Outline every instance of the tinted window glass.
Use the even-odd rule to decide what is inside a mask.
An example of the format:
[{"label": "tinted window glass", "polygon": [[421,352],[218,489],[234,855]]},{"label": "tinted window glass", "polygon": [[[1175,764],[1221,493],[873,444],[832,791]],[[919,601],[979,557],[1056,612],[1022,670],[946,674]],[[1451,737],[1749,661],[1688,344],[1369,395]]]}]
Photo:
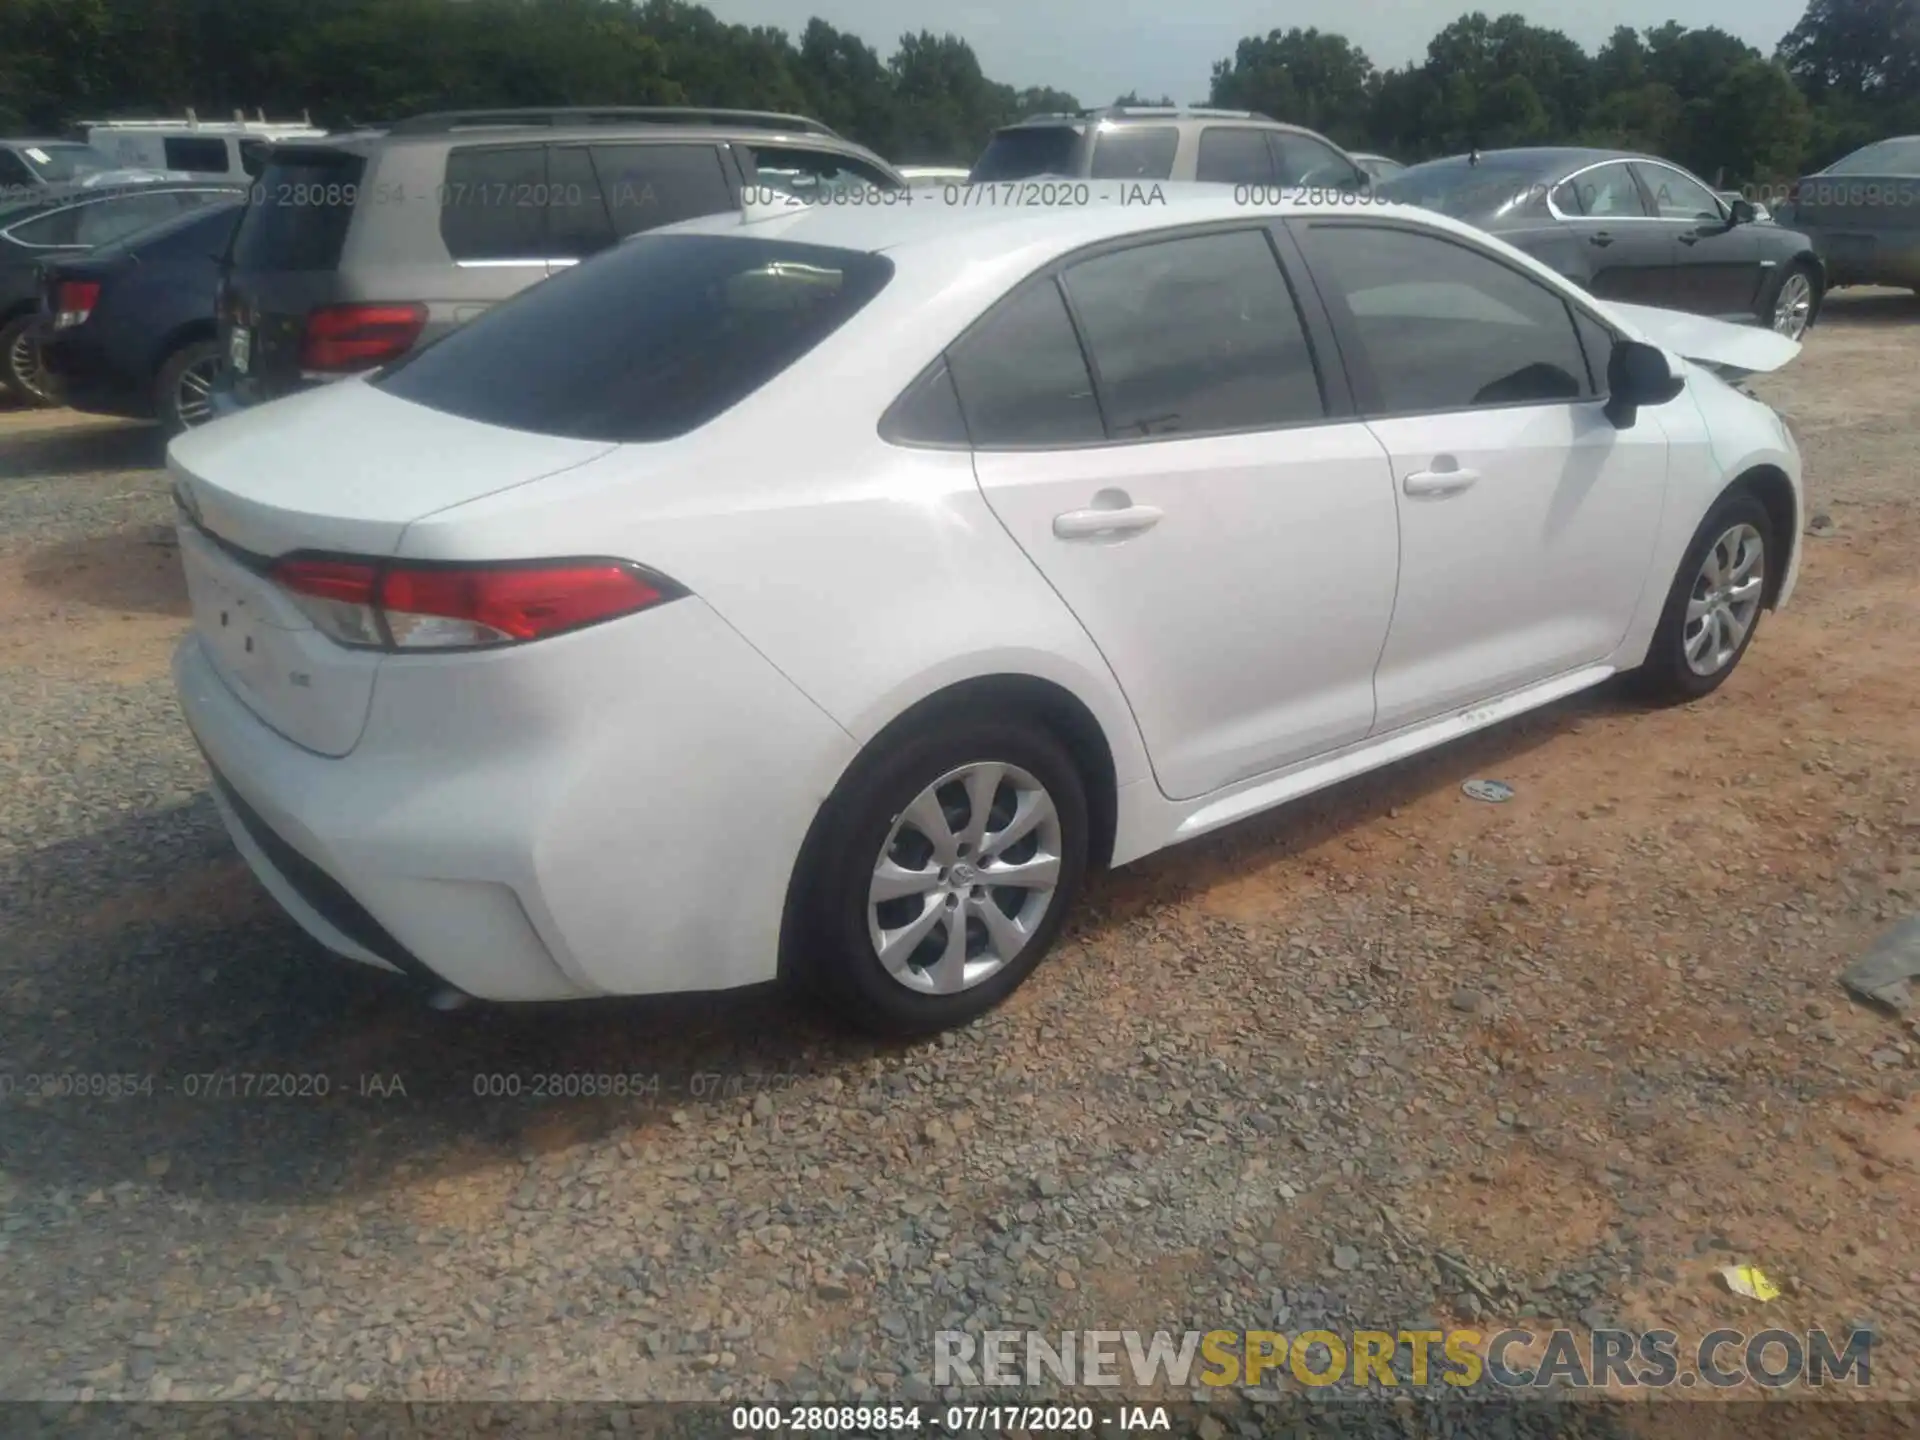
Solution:
[{"label": "tinted window glass", "polygon": [[1308,136],[1292,132],[1269,131],[1275,151],[1279,183],[1291,185],[1301,184],[1339,187],[1356,185],[1359,179],[1354,166],[1328,144]]},{"label": "tinted window glass", "polygon": [[266,166],[271,147],[267,142],[249,139],[240,141],[239,150],[242,168],[248,176],[258,177]]},{"label": "tinted window glass", "polygon": [[535,433],[611,442],[659,441],[685,434],[737,404],[805,355],[868,303],[893,274],[892,262],[876,254],[734,236],[670,235],[642,237],[531,288],[391,366],[375,383],[397,397],[464,418]]},{"label": "tinted window glass", "polygon": [[137,251],[143,262],[151,262],[205,259],[224,252],[243,210],[237,201],[230,200],[194,210],[128,237],[113,248]]},{"label": "tinted window glass", "polygon": [[1609,217],[1643,217],[1649,212],[1627,163],[1614,163],[1599,166],[1576,175],[1556,187],[1553,193],[1554,205],[1566,215],[1598,218]]},{"label": "tinted window glass", "polygon": [[178,216],[188,206],[186,196],[173,192],[128,195],[80,207],[75,232],[76,243],[84,246],[97,247],[134,234]]},{"label": "tinted window glass", "polygon": [[169,169],[225,174],[230,169],[227,145],[223,139],[203,137],[167,137],[162,140],[165,166]]},{"label": "tinted window glass", "polygon": [[589,153],[584,147],[554,148],[548,152],[548,258],[577,259],[595,254],[613,244],[617,239]]},{"label": "tinted window glass", "polygon": [[69,206],[47,212],[8,227],[10,237],[23,244],[38,247],[70,246],[77,243],[76,234],[83,206]]},{"label": "tinted window glass", "polygon": [[1484,157],[1478,165],[1468,165],[1464,159],[1449,159],[1410,167],[1374,186],[1374,195],[1380,199],[1423,207],[1458,218],[1473,220],[1492,219],[1524,207],[1544,193],[1536,162],[1525,157],[1505,165]]},{"label": "tinted window glass", "polygon": [[734,209],[737,201],[727,179],[722,154],[713,146],[632,144],[593,146],[592,153],[617,234],[627,236],[670,223]]},{"label": "tinted window glass", "polygon": [[1587,363],[1592,392],[1598,396],[1608,393],[1608,368],[1615,341],[1613,333],[1590,315],[1576,306],[1574,310],[1576,328]]},{"label": "tinted window glass", "polygon": [[1656,212],[1661,218],[1679,220],[1717,220],[1722,216],[1717,199],[1707,187],[1680,172],[1665,166],[1635,165],[1652,196]]},{"label": "tinted window glass", "polygon": [[901,188],[879,170],[851,158],[826,151],[817,151],[784,146],[754,145],[748,151],[754,164],[756,189],[794,196],[810,203],[833,203],[837,198],[872,189],[895,190]]},{"label": "tinted window glass", "polygon": [[547,258],[545,211],[548,203],[547,164],[545,147],[526,146],[500,149],[458,148],[448,154],[440,226],[449,254],[456,260],[539,260]]},{"label": "tinted window glass", "polygon": [[973,444],[987,448],[1013,448],[1101,441],[1105,433],[1082,352],[1057,285],[1051,279],[1029,283],[1002,301],[949,352],[949,364]]},{"label": "tinted window glass", "polygon": [[1248,127],[1211,126],[1202,130],[1199,141],[1196,171],[1196,180],[1240,184],[1266,184],[1274,178],[1272,157],[1264,131]]},{"label": "tinted window glass", "polygon": [[946,362],[943,358],[909,387],[889,409],[879,427],[882,438],[898,444],[965,447],[969,440],[957,393]]},{"label": "tinted window glass", "polygon": [[8,197],[12,188],[35,184],[37,178],[24,160],[10,150],[0,149],[0,201]]},{"label": "tinted window glass", "polygon": [[1170,178],[1178,145],[1178,130],[1173,127],[1128,125],[1101,132],[1098,137],[1091,160],[1090,177],[1098,179],[1117,179],[1162,180]]},{"label": "tinted window glass", "polygon": [[31,180],[36,172],[40,181],[51,184],[74,180],[114,168],[112,157],[84,143],[53,143],[24,146],[22,153],[15,156],[16,161],[24,161],[31,171],[21,178]]},{"label": "tinted window glass", "polygon": [[338,264],[353,215],[356,196],[365,168],[364,158],[341,150],[276,151],[251,190],[250,201],[234,238],[233,263],[240,270],[295,272],[328,270]]},{"label": "tinted window glass", "polygon": [[1312,358],[1291,293],[1263,230],[1241,230],[1138,246],[1089,259],[1067,270],[1065,282],[1099,376],[1109,435],[1115,438],[1270,427],[1323,418],[1324,406]]},{"label": "tinted window glass", "polygon": [[1841,159],[1820,173],[1838,175],[1882,175],[1901,176],[1920,175],[1920,137],[1900,137],[1873,143]]},{"label": "tinted window glass", "polygon": [[1078,172],[1083,136],[1082,128],[1066,125],[1039,125],[999,130],[993,137],[970,173],[969,180],[974,183],[1024,179],[1042,175],[1073,176]]},{"label": "tinted window glass", "polygon": [[1567,305],[1558,295],[1482,253],[1438,237],[1394,229],[1321,224],[1309,228],[1310,259],[1323,296],[1349,325],[1378,394],[1369,407],[1375,413],[1400,414],[1509,404],[1575,400],[1590,393],[1585,362]]}]

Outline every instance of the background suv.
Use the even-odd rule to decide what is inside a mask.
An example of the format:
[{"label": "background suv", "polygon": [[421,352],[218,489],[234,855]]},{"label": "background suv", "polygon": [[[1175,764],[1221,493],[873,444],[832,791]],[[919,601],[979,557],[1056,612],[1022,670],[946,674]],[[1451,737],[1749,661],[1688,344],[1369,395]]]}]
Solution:
[{"label": "background suv", "polygon": [[1368,173],[1352,156],[1323,136],[1254,112],[1206,108],[1110,107],[1037,116],[997,130],[968,178],[975,184],[1050,176],[1087,179],[1203,181],[1245,185],[1312,185],[1360,191],[1371,183]]},{"label": "background suv", "polygon": [[445,112],[414,117],[387,128],[273,147],[234,238],[221,279],[220,342],[226,360],[214,402],[222,413],[395,360],[528,286],[635,233],[759,201],[825,202],[842,188],[906,189],[906,183],[886,162],[810,118],[764,112],[646,108]]}]

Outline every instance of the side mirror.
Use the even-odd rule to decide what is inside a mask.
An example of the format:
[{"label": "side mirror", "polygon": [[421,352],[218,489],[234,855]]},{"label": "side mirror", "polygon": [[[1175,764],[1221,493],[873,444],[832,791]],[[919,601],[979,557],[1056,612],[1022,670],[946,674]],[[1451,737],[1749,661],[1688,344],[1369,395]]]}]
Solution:
[{"label": "side mirror", "polygon": [[1655,346],[1623,339],[1615,343],[1608,364],[1609,397],[1605,410],[1608,419],[1619,429],[1632,428],[1640,406],[1661,406],[1676,398],[1684,388],[1684,380],[1672,373],[1664,353]]},{"label": "side mirror", "polygon": [[1743,198],[1730,201],[1731,221],[1734,226],[1757,223],[1758,213],[1753,203]]}]

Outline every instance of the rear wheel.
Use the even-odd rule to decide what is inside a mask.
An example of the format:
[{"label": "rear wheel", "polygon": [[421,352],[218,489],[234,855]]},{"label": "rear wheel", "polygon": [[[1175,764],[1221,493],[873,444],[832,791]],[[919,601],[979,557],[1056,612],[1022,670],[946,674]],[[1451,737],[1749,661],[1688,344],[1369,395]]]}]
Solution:
[{"label": "rear wheel", "polygon": [[212,394],[221,358],[221,350],[216,340],[193,340],[175,350],[162,365],[155,380],[154,413],[170,437],[213,420]]},{"label": "rear wheel", "polygon": [[1013,722],[946,717],[859,763],[835,793],[812,845],[795,914],[803,923],[794,960],[798,976],[839,1014],[871,1032],[896,1035],[928,1033],[964,1024],[992,1009],[1026,979],[1049,949],[1079,889],[1086,865],[1089,825],[1084,785],[1070,756],[1045,729]]},{"label": "rear wheel", "polygon": [[0,389],[20,403],[31,406],[43,406],[53,403],[38,344],[39,315],[30,313],[16,317],[0,327]]},{"label": "rear wheel", "polygon": [[1819,285],[1812,268],[1805,261],[1796,261],[1783,272],[1760,310],[1759,319],[1776,332],[1794,340],[1801,340],[1813,322],[1820,299]]},{"label": "rear wheel", "polygon": [[1736,667],[1757,630],[1768,589],[1776,551],[1770,516],[1757,498],[1743,489],[1723,497],[1703,521],[1676,575],[1645,663],[1636,676],[1641,692],[1657,702],[1677,703],[1703,697],[1719,687]]}]

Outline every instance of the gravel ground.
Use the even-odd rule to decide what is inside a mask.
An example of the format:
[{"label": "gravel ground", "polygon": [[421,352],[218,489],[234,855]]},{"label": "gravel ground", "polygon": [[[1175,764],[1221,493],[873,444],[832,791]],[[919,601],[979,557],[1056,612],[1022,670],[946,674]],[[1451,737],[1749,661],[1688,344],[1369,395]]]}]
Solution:
[{"label": "gravel ground", "polygon": [[[1920,1235],[1920,1029],[1848,1003],[1834,976],[1920,893],[1920,582],[1913,454],[1920,305],[1871,293],[1838,298],[1800,361],[1765,386],[1800,430],[1819,522],[1795,606],[1767,622],[1740,674],[1704,704],[1648,714],[1602,692],[1101,880],[1060,952],[1003,1011],[965,1033],[903,1048],[852,1040],[766,995],[541,1009],[430,1011],[401,984],[326,957],[274,911],[225,841],[164,672],[185,612],[152,436],[59,414],[0,417],[0,1070],[16,1087],[0,1110],[0,1388],[6,1398],[930,1399],[931,1332],[988,1325],[1166,1329],[1470,1325],[1874,1326],[1876,1393],[1905,1395],[1920,1376]],[[133,1096],[24,1100],[24,1075],[139,1076]],[[324,1098],[205,1093],[209,1073],[326,1077]],[[1719,1289],[1715,1267],[1735,1258],[1760,1263],[1787,1292],[1764,1311]],[[626,1095],[531,1097],[550,1074],[621,1077]],[[1514,785],[1511,804],[1475,804],[1458,787],[1478,775]]]}]

